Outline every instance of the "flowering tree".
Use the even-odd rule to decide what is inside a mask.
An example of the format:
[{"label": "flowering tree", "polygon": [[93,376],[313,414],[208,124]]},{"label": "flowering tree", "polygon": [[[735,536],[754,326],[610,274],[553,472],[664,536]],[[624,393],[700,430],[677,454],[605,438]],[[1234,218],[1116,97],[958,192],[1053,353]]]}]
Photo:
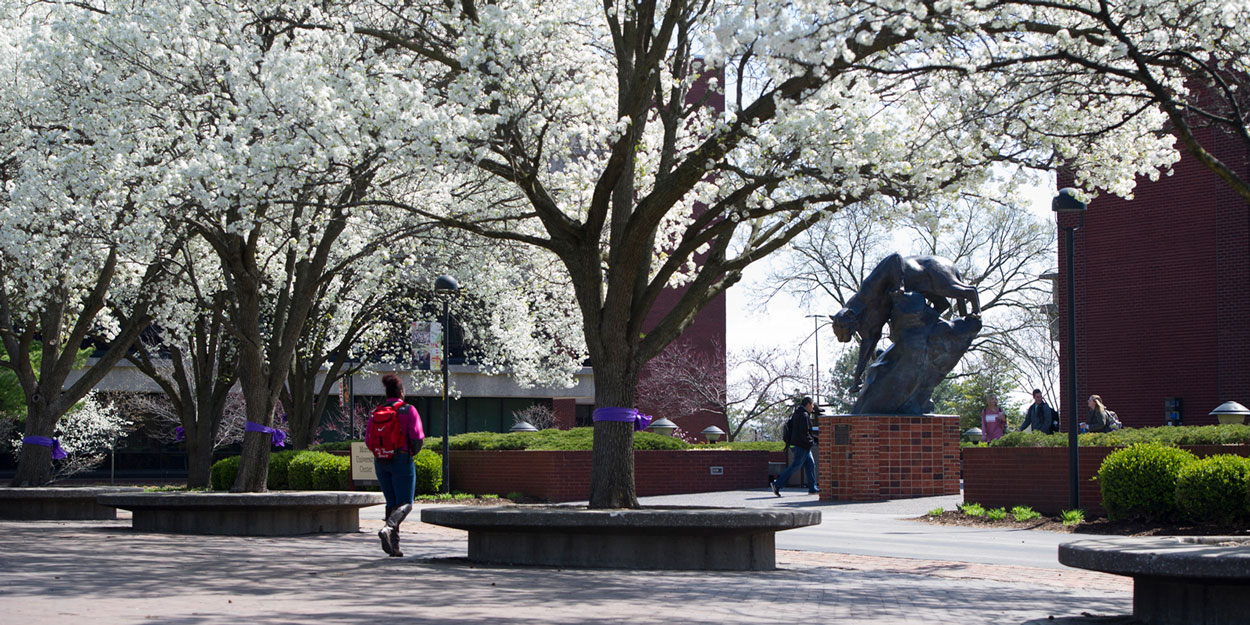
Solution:
[{"label": "flowering tree", "polygon": [[[312,306],[309,294],[331,274],[333,249],[363,245],[432,221],[489,238],[537,247],[560,264],[562,284],[572,284],[587,351],[596,369],[596,405],[633,407],[640,367],[681,334],[701,308],[739,279],[745,266],[780,248],[820,219],[851,205],[885,196],[907,202],[980,185],[993,163],[1072,167],[1082,185],[1129,193],[1134,177],[1173,162],[1171,139],[1156,132],[1168,117],[1152,105],[1133,106],[1141,85],[1114,75],[1097,77],[1104,88],[1089,89],[1052,50],[1060,30],[1033,29],[1028,18],[1052,8],[1005,0],[971,3],[798,1],[772,4],[541,1],[540,3],[355,2],[140,3],[51,5],[95,30],[75,42],[96,52],[92,63],[116,63],[131,79],[96,81],[149,107],[111,121],[121,130],[159,119],[159,139],[176,145],[168,192],[195,233],[215,249],[233,297],[228,316],[240,341],[241,379],[251,421],[268,425]],[[632,423],[597,422],[590,499],[593,507],[634,507]],[[250,432],[236,490],[263,490],[267,436]],[[686,287],[673,308],[653,311],[660,292],[674,286]],[[370,206],[406,211],[409,222],[384,221]]]},{"label": "flowering tree", "polygon": [[[393,195],[390,201],[420,215],[485,236],[535,245],[554,253],[574,284],[589,353],[596,370],[596,405],[633,407],[640,367],[682,333],[703,306],[739,279],[743,267],[781,247],[828,214],[881,195],[913,200],[979,182],[991,163],[1005,161],[1046,166],[1065,158],[1093,185],[1125,191],[1135,174],[1172,161],[1168,143],[1152,134],[1162,118],[1145,115],[1122,120],[1110,94],[1058,89],[1042,70],[1005,67],[974,76],[968,71],[1022,46],[1000,4],[808,2],[742,5],[676,1],[496,3],[348,3],[300,14],[288,10],[273,18],[309,30],[351,31],[376,40],[378,46],[419,66],[427,77],[425,95],[446,123],[416,127],[428,149],[423,161],[456,183],[457,202],[431,203]],[[597,422],[590,498],[592,507],[635,507],[630,423]],[[687,287],[677,304],[644,333],[644,325],[661,291],[676,284]],[[716,89],[707,98],[691,97],[690,88],[710,71]],[[1117,113],[1078,117],[1069,111],[1105,107]],[[729,101],[723,113],[708,105],[723,93]]]},{"label": "flowering tree", "polygon": [[[101,80],[127,82],[134,73],[121,70],[101,77],[94,62],[83,63],[71,44],[80,32],[71,26],[55,32],[49,15],[56,9],[36,4],[21,10],[6,2],[0,10],[6,37],[0,41],[0,54],[9,64],[0,93],[0,337],[6,354],[0,365],[13,372],[26,400],[25,437],[52,438],[61,417],[92,390],[153,319],[171,269],[163,251],[182,235],[168,222],[164,195],[169,181],[167,144],[148,140],[159,121],[141,117],[123,95],[95,88]],[[40,485],[52,479],[51,447],[23,444],[13,482],[17,485]],[[72,384],[67,383],[85,342],[90,339],[103,351]],[[114,132],[125,120],[132,132]]]},{"label": "flowering tree", "polygon": [[1035,50],[1031,60],[1058,60],[1071,83],[1087,89],[1117,89],[1119,109],[1143,115],[1166,114],[1168,129],[1178,137],[1183,148],[1246,200],[1250,202],[1250,182],[1243,162],[1228,159],[1215,145],[1225,140],[1240,145],[1242,153],[1250,149],[1250,39],[1245,26],[1250,20],[1250,4],[1236,0],[1204,0],[1180,3],[1163,0],[1089,0],[1060,3],[1032,0],[1016,2],[1021,30],[1049,35],[1047,48]]}]

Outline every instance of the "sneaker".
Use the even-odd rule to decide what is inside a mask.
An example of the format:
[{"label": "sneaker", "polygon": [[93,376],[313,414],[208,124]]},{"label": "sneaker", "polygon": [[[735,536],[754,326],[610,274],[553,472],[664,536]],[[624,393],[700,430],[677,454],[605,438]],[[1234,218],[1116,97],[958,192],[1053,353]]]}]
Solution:
[{"label": "sneaker", "polygon": [[774,480],[772,484],[772,491],[774,492],[775,496],[780,497],[780,481]]},{"label": "sneaker", "polygon": [[808,495],[817,494],[821,492],[819,488],[813,488],[808,490]]},{"label": "sneaker", "polygon": [[382,548],[389,556],[396,556],[392,541],[392,534],[390,526],[384,526],[378,533]]}]

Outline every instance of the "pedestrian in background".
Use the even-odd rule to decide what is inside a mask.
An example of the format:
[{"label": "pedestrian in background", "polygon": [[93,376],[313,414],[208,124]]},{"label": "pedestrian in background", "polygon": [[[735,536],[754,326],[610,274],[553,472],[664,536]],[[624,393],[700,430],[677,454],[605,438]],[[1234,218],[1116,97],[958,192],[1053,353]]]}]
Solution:
[{"label": "pedestrian in background", "polygon": [[775,495],[780,497],[780,490],[788,481],[793,473],[801,468],[804,470],[809,494],[815,494],[819,492],[812,448],[817,444],[817,438],[812,428],[811,416],[817,410],[811,397],[803,397],[786,424],[783,432],[786,444],[793,447],[793,459],[788,467],[773,481],[772,488]]},{"label": "pedestrian in background", "polygon": [[1059,414],[1043,400],[1042,392],[1038,389],[1033,389],[1032,394],[1034,403],[1030,405],[1026,413],[1026,417],[1020,429],[1022,431],[1032,431],[1050,434],[1058,429]]},{"label": "pedestrian in background", "polygon": [[981,438],[982,442],[987,442],[995,440],[1002,437],[1005,433],[1006,429],[1006,417],[1003,411],[998,405],[996,395],[991,393],[986,396],[986,405],[982,412],[981,419]]}]

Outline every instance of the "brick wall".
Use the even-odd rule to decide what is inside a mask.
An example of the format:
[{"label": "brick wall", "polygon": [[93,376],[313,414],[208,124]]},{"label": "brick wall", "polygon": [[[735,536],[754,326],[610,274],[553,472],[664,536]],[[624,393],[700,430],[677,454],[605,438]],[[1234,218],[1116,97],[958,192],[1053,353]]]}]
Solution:
[{"label": "brick wall", "polygon": [[[1155,182],[1139,181],[1132,201],[1104,195],[1090,203],[1084,226],[1075,235],[1076,338],[1078,414],[1084,422],[1086,397],[1098,393],[1129,427],[1164,425],[1164,398],[1182,397],[1185,425],[1215,424],[1208,412],[1224,401],[1250,402],[1250,212],[1246,203],[1208,170],[1186,155],[1174,168],[1174,173]],[[1055,291],[1060,314],[1062,404],[1065,431],[1072,398],[1068,390],[1066,251],[1064,233],[1060,229],[1057,265],[1060,277]],[[1201,141],[1228,163],[1245,163],[1246,151],[1233,139],[1204,131]],[[1077,225],[1078,217],[1066,215],[1060,225]]]},{"label": "brick wall", "polygon": [[[991,447],[962,449],[963,467],[964,501],[982,504],[988,508],[1026,505],[1048,516],[1070,508],[1068,447],[1023,448]],[[1078,471],[1080,507],[1088,514],[1098,516],[1105,515],[1098,483],[1093,480],[1104,459],[1116,448],[1108,447],[1080,447],[1079,452]],[[1203,445],[1182,447],[1202,457],[1219,454],[1250,456],[1250,446]]]},{"label": "brick wall", "polygon": [[[589,498],[591,463],[591,451],[453,451],[451,455],[451,485],[453,490],[479,494],[505,495],[515,492],[553,502],[585,500]],[[645,496],[758,488],[767,486],[769,451],[637,451],[635,455],[635,480],[637,496]],[[722,474],[712,475],[713,467],[719,467]]]},{"label": "brick wall", "polygon": [[872,501],[959,493],[959,424],[956,416],[915,416],[833,415],[819,418],[821,437],[817,460],[821,500]]}]

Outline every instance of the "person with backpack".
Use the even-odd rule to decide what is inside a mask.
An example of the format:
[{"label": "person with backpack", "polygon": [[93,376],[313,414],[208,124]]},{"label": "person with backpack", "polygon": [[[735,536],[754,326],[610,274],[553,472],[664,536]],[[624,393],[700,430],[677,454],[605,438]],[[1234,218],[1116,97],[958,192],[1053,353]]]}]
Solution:
[{"label": "person with backpack", "polygon": [[793,473],[802,468],[809,486],[808,494],[815,494],[820,492],[817,486],[817,477],[812,449],[817,443],[817,438],[813,430],[810,415],[816,412],[815,404],[810,397],[804,396],[783,428],[783,436],[785,444],[794,447],[792,463],[772,482],[772,489],[775,495],[780,497],[780,490],[788,481]]},{"label": "person with backpack", "polygon": [[1049,434],[1059,431],[1059,414],[1044,401],[1041,389],[1033,389],[1032,393],[1033,401],[1026,412],[1020,431],[1031,431]]},{"label": "person with backpack", "polygon": [[382,377],[387,399],[372,412],[366,431],[366,444],[373,454],[377,478],[385,499],[385,525],[378,533],[382,548],[389,556],[398,557],[403,555],[399,548],[399,526],[411,511],[415,492],[415,472],[414,457],[421,449],[424,437],[420,416],[414,406],[404,403],[405,391],[401,380],[397,375],[389,374]]},{"label": "person with backpack", "polygon": [[1087,402],[1089,410],[1088,417],[1088,423],[1089,431],[1097,433],[1102,432],[1109,432],[1115,430],[1121,429],[1122,426],[1115,412],[1108,410],[1102,401],[1100,395],[1091,395]]}]

